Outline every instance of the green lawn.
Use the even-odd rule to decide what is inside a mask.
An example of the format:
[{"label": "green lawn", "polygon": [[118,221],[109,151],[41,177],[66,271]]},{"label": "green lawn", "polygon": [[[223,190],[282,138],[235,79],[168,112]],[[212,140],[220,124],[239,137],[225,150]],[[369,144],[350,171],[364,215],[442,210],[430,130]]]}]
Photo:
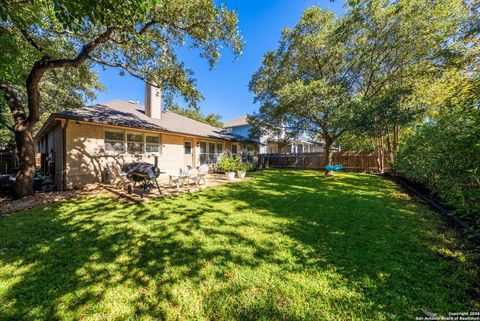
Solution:
[{"label": "green lawn", "polygon": [[362,174],[342,174],[330,179],[315,171],[272,171],[255,172],[251,180],[139,205],[135,205],[98,196],[25,211],[0,219],[0,319],[91,320],[238,320],[409,320],[422,315],[422,309],[437,313],[468,311],[474,309],[474,284],[478,276],[471,257],[460,249],[455,235],[438,217],[423,206],[412,201],[391,182],[379,177]]}]

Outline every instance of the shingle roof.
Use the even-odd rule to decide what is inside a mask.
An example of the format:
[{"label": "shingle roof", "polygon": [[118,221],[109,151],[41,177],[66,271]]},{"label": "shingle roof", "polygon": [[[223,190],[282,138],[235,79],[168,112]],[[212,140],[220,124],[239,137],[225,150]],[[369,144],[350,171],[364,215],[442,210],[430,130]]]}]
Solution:
[{"label": "shingle roof", "polygon": [[243,115],[239,117],[229,121],[225,122],[223,127],[226,128],[236,127],[241,126],[248,125],[247,119],[247,115]]},{"label": "shingle roof", "polygon": [[217,128],[177,114],[169,111],[163,111],[161,119],[156,119],[146,116],[144,110],[144,106],[132,102],[121,100],[115,100],[108,103],[93,105],[61,112],[53,115],[59,118],[66,118],[103,124],[125,127],[154,130],[157,131],[177,133],[208,138],[218,139],[230,141],[251,141],[236,135],[231,134],[226,130],[221,128]]}]

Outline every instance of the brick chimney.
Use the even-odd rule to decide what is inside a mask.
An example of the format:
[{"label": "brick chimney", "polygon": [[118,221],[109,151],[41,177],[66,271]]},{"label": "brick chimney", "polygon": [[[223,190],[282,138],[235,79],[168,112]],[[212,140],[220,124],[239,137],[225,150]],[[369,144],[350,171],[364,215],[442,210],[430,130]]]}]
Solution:
[{"label": "brick chimney", "polygon": [[161,91],[159,88],[146,83],[145,107],[145,114],[150,117],[157,119],[161,119],[162,113],[162,98]]}]

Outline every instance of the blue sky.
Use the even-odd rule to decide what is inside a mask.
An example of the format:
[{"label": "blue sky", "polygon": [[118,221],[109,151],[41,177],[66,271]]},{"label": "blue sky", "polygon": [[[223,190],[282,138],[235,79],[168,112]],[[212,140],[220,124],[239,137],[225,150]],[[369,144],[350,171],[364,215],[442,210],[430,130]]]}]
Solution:
[{"label": "blue sky", "polygon": [[[214,70],[210,70],[207,62],[198,57],[198,51],[190,50],[182,50],[178,57],[185,62],[186,66],[194,71],[198,88],[206,99],[200,103],[200,110],[205,113],[213,113],[222,115],[222,121],[226,121],[244,114],[251,113],[257,109],[253,102],[253,96],[247,88],[252,75],[260,66],[264,53],[277,48],[282,29],[286,27],[292,27],[299,19],[306,8],[317,5],[339,13],[343,12],[343,1],[311,0],[227,0],[227,7],[237,10],[239,18],[239,28],[246,43],[243,49],[243,54],[235,62],[233,56],[226,50],[222,53],[222,57]],[[115,99],[138,100],[143,104],[144,92],[144,82],[130,76],[120,76],[118,69],[108,68],[104,70],[99,66],[98,70],[100,81],[104,84],[106,91],[100,93],[94,103],[100,103]]]}]

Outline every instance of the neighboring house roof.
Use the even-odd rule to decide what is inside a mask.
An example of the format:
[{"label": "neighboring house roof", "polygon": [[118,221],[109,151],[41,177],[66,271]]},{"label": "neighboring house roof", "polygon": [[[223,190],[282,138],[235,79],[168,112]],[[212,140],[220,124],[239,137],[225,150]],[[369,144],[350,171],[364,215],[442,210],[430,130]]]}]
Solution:
[{"label": "neighboring house roof", "polygon": [[[221,128],[217,128],[201,122],[182,116],[170,111],[162,111],[161,119],[152,118],[145,115],[145,107],[136,103],[122,100],[116,100],[106,103],[93,105],[52,114],[52,118],[62,118],[96,123],[131,128],[145,129],[164,132],[169,132],[187,135],[231,141],[253,141],[240,136],[231,134],[226,130]],[[45,130],[41,129],[39,136]]]},{"label": "neighboring house roof", "polygon": [[[229,121],[225,122],[223,127],[225,128],[229,128],[238,127],[249,125],[248,121],[247,120],[247,115],[243,115],[239,117]],[[321,145],[322,143],[315,140],[308,136],[304,134],[301,134],[301,135],[295,138],[289,139],[289,143],[299,143],[315,145]]]},{"label": "neighboring house roof", "polygon": [[312,138],[306,135],[303,134],[289,141],[292,143],[303,143],[315,145],[321,145],[321,143],[312,139]]},{"label": "neighboring house roof", "polygon": [[225,122],[223,127],[226,128],[236,127],[248,125],[247,119],[247,115],[243,115],[239,117],[229,121]]}]

